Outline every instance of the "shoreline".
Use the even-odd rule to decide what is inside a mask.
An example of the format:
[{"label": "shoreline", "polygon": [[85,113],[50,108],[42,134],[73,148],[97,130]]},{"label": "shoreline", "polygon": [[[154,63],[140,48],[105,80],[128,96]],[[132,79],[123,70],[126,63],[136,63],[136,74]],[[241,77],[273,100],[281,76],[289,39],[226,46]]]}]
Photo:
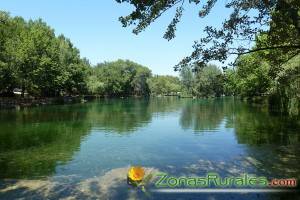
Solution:
[{"label": "shoreline", "polygon": [[[25,97],[23,98],[19,96],[11,97],[0,97],[0,110],[3,109],[10,109],[27,107],[31,107],[47,105],[54,105],[76,103],[84,103],[88,101],[100,98],[116,98],[116,97],[112,97],[95,95],[77,95],[76,96],[72,96],[50,97]],[[153,97],[157,98],[162,97],[169,97],[186,98],[199,99],[199,97],[191,96],[168,95],[167,95],[151,95],[147,97]],[[132,97],[139,98],[143,96],[136,96],[132,95],[134,96],[123,96],[117,97],[118,98],[122,99],[130,97]],[[218,98],[220,97],[212,97],[210,98],[206,98],[204,99]],[[241,99],[244,100],[246,99]]]},{"label": "shoreline", "polygon": [[[104,98],[116,98],[116,97],[103,96],[97,95],[75,95],[77,96],[72,96],[52,97],[25,97],[23,98],[19,96],[11,97],[0,97],[0,110],[7,109],[18,109],[26,107],[35,107],[47,105],[60,105],[78,103],[85,103],[85,102],[97,99]],[[139,98],[143,96],[119,96],[121,97],[117,97],[117,98],[122,99],[130,97],[132,97]]]},{"label": "shoreline", "polygon": [[25,107],[34,107],[46,105],[64,104],[86,102],[86,100],[94,99],[98,97],[94,96],[88,95],[86,96],[75,96],[55,97],[27,97],[23,98],[19,97],[0,97],[0,110],[5,109],[17,109]]}]

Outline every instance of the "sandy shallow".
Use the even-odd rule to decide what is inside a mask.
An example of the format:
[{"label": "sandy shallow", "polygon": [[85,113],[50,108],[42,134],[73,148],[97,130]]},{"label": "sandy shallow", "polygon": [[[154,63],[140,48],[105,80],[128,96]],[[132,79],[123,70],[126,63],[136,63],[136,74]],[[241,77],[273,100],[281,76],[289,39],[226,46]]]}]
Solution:
[{"label": "sandy shallow", "polygon": [[[125,167],[123,168],[119,168],[113,169],[107,172],[102,176],[90,178],[76,183],[64,183],[56,181],[50,179],[36,180],[5,180],[1,182],[0,187],[0,199],[117,199],[122,196],[122,199],[137,199],[143,193],[141,190],[128,185],[127,182],[127,174],[129,167]],[[145,176],[151,173],[158,173],[159,171],[153,168],[145,168]],[[69,177],[60,177],[60,179],[65,179]]]}]

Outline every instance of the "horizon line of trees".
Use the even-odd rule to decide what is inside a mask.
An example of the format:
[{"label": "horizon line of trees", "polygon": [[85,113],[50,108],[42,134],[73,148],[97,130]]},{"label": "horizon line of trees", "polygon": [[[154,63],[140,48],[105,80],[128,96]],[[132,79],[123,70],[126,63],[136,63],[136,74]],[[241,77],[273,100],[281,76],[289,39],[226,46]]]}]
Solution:
[{"label": "horizon line of trees", "polygon": [[39,97],[53,97],[84,94],[91,94],[107,96],[128,96],[132,95],[145,96],[152,94],[167,94],[181,90],[179,78],[171,76],[162,76],[158,75],[152,76],[152,72],[149,68],[128,60],[119,60],[111,62],[100,63],[93,67],[86,58],[81,58],[79,50],[74,46],[70,40],[63,35],[56,36],[53,29],[40,19],[36,20],[25,20],[21,17],[11,17],[8,12],[0,11],[0,96],[15,96],[14,91],[20,92],[22,97],[26,96]]},{"label": "horizon line of trees", "polygon": [[[0,96],[13,96],[16,88],[20,90],[23,97],[26,92],[29,96],[40,97],[53,97],[71,95],[88,94],[108,96],[124,96],[173,95],[177,94],[200,97],[238,96],[248,98],[259,96],[269,96],[272,104],[276,105],[295,114],[299,113],[300,85],[299,87],[300,57],[297,51],[284,54],[278,49],[259,51],[239,56],[233,68],[228,68],[224,70],[213,64],[208,64],[204,67],[195,65],[182,67],[179,77],[167,75],[153,75],[149,68],[128,60],[119,60],[112,62],[105,62],[92,66],[86,58],[81,58],[79,50],[75,47],[69,39],[62,35],[56,36],[53,29],[40,19],[27,21],[20,17],[12,17],[6,12],[0,11]],[[256,39],[254,49],[265,45],[268,41],[267,34],[260,34]],[[277,61],[289,60],[279,66]],[[296,55],[291,57],[292,53]]]}]

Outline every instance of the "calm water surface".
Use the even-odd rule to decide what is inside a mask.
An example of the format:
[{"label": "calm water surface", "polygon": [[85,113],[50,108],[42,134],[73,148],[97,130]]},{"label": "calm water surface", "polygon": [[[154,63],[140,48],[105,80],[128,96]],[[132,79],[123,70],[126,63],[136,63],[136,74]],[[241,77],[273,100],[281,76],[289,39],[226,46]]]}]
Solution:
[{"label": "calm water surface", "polygon": [[152,193],[148,196],[127,186],[125,178],[127,170],[130,165],[140,165],[157,171],[166,172],[175,176],[203,176],[208,172],[216,172],[223,176],[236,176],[246,173],[273,178],[300,178],[300,121],[295,119],[291,120],[285,116],[269,112],[267,107],[250,105],[240,101],[229,98],[210,100],[202,100],[167,98],[146,99],[99,100],[83,104],[48,106],[18,110],[0,110],[0,199],[11,199],[20,198],[41,199],[45,198],[52,199],[71,197],[77,199],[217,199],[274,199],[282,197],[286,199],[295,199],[299,197],[298,193],[280,195],[260,194],[163,194]]}]

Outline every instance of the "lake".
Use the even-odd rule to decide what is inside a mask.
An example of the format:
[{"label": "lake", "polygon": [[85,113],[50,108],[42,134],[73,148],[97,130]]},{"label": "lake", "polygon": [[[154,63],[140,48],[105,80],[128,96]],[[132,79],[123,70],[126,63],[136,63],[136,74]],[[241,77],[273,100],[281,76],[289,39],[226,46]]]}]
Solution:
[{"label": "lake", "polygon": [[[215,172],[222,176],[235,176],[246,173],[258,176],[265,176],[269,179],[276,178],[300,178],[300,151],[299,147],[300,139],[300,122],[278,113],[270,112],[266,106],[251,105],[234,98],[206,99],[185,99],[166,97],[145,99],[109,99],[97,100],[82,104],[60,105],[53,105],[15,110],[0,110],[0,199],[13,199],[17,198],[44,199],[72,198],[79,199],[229,199],[278,199],[283,196],[287,199],[295,199],[300,196],[296,193],[281,193],[277,194],[259,193],[217,193],[189,193],[181,194],[148,192],[147,196],[144,192],[133,188],[126,183],[126,178],[128,167],[134,165],[139,165],[151,170],[168,173],[177,176],[203,176],[209,172]],[[150,184],[149,189],[155,187]]]}]

